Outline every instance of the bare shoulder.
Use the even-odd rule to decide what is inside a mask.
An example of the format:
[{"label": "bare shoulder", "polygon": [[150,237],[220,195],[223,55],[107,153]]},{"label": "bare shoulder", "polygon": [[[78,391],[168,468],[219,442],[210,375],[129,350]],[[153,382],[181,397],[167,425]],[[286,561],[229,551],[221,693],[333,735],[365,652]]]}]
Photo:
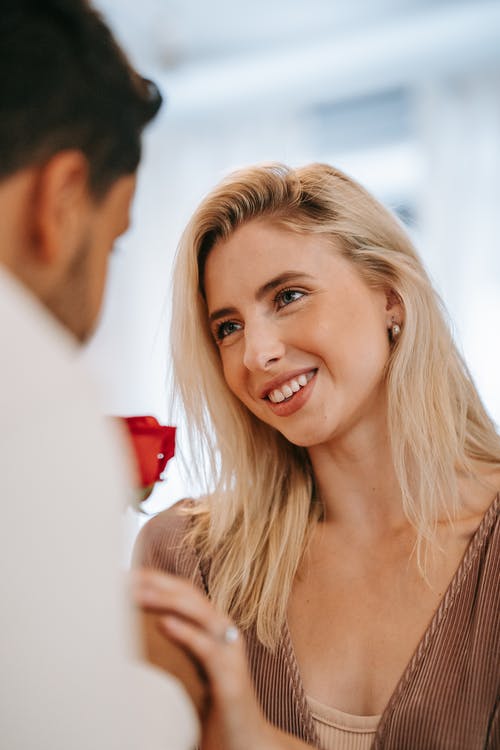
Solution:
[{"label": "bare shoulder", "polygon": [[487,484],[494,494],[500,494],[500,464],[497,465],[487,465],[483,475],[484,480]]},{"label": "bare shoulder", "polygon": [[496,497],[500,492],[500,463],[496,464],[490,464],[476,465],[476,473],[478,490],[477,493],[478,511],[482,516],[486,512]]},{"label": "bare shoulder", "polygon": [[474,477],[459,478],[460,491],[463,503],[459,522],[466,536],[472,535],[492,506],[500,492],[500,464],[495,465],[475,462],[474,467],[475,473]]}]

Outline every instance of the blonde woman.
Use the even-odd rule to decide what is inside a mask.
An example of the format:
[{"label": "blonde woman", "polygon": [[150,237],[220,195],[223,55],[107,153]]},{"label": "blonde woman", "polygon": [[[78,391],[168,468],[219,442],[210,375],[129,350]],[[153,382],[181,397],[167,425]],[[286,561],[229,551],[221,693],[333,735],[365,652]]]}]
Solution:
[{"label": "blonde woman", "polygon": [[204,748],[228,750],[291,748],[425,750],[499,748],[500,736],[498,708],[499,654],[499,540],[500,440],[454,344],[438,298],[407,235],[394,217],[352,179],[328,165],[314,164],[297,170],[272,164],[243,170],[228,177],[200,204],[183,236],[175,269],[172,338],[176,383],[189,423],[196,464],[208,470],[207,497],[182,503],[150,520],[142,533],[140,558],[145,567],[157,569],[138,576],[137,601],[158,613],[163,633],[185,649],[203,667],[210,698],[205,719]]}]

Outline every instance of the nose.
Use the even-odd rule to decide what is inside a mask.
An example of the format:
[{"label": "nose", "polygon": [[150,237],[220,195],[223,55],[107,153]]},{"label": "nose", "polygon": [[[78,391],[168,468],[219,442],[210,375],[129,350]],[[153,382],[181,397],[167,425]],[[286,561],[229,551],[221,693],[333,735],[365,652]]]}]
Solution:
[{"label": "nose", "polygon": [[277,362],[281,359],[285,352],[285,346],[283,340],[279,335],[279,331],[268,321],[263,321],[259,324],[246,324],[244,333],[245,337],[245,348],[243,362],[246,368],[251,371],[268,369],[272,364]]}]

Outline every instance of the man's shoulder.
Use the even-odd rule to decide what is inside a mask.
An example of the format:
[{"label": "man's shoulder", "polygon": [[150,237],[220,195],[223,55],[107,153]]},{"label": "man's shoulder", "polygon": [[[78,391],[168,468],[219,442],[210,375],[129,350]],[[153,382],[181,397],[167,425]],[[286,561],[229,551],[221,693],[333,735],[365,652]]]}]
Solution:
[{"label": "man's shoulder", "polygon": [[70,358],[77,353],[77,345],[72,337],[32,293],[0,264],[0,309],[2,313],[0,317],[0,335],[3,341],[9,343],[20,353],[27,350],[25,340],[26,336],[34,346],[49,346],[57,354],[66,358]]},{"label": "man's shoulder", "polygon": [[16,408],[22,408],[24,403],[31,410],[36,405],[41,409],[50,403],[51,398],[66,398],[78,407],[78,402],[86,399],[95,400],[94,389],[79,362],[79,348],[72,337],[28,290],[0,266],[0,345],[2,353],[2,371],[0,375],[0,396],[2,402],[17,401]]},{"label": "man's shoulder", "polygon": [[[5,496],[11,496],[17,507],[30,508],[37,518],[39,510],[48,504],[57,515],[61,524],[76,532],[78,523],[83,528],[86,522],[95,526],[98,512],[102,524],[106,522],[128,498],[122,447],[119,436],[102,414],[95,386],[80,361],[80,353],[77,344],[28,291],[7,272],[0,267],[0,349],[2,353],[2,367],[0,373],[0,410],[2,414],[2,429],[0,433],[0,452],[2,456],[2,473],[0,485]],[[36,490],[24,480],[28,476],[36,477]]]}]

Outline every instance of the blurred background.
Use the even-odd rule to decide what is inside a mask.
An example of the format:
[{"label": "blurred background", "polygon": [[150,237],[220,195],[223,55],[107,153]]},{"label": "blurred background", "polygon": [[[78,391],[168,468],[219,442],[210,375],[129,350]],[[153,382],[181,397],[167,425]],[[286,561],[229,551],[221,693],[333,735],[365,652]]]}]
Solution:
[{"label": "blurred background", "polygon": [[[344,169],[371,190],[406,223],[453,320],[455,334],[490,413],[500,423],[500,0],[461,0],[213,0],[94,0],[141,73],[156,80],[167,101],[159,117],[147,133],[132,226],[113,254],[110,281],[101,326],[83,356],[102,388],[106,412],[121,415],[151,414],[168,421],[168,340],[170,277],[173,257],[182,229],[202,196],[230,170],[256,162],[276,160],[295,165],[324,160]],[[146,508],[152,513],[197,490],[180,469],[179,460],[169,463],[166,482],[156,489]],[[142,521],[132,518],[131,533]],[[177,436],[182,447],[182,423]]]}]

